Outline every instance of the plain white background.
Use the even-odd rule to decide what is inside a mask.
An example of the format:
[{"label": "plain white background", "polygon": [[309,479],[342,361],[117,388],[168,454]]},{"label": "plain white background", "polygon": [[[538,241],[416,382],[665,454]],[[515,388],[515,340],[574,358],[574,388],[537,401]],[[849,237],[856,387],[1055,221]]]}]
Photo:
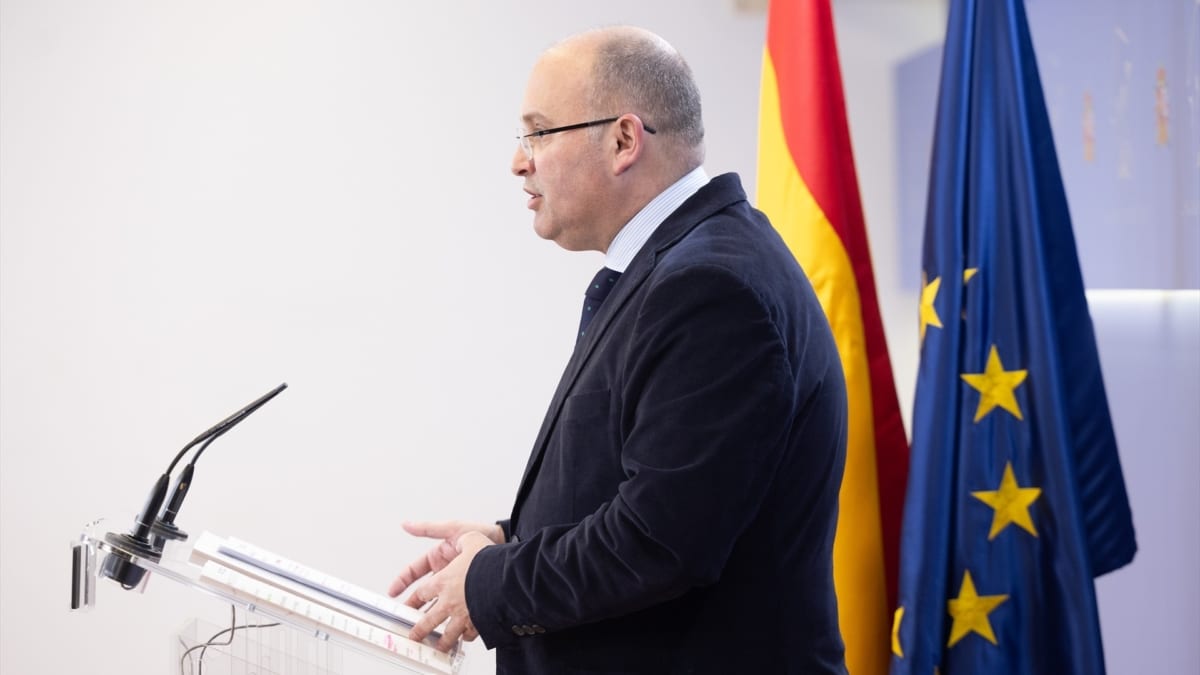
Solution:
[{"label": "plain white background", "polygon": [[[508,173],[520,99],[529,68],[540,51],[565,35],[598,25],[632,22],[663,34],[690,60],[704,97],[710,175],[737,170],[753,196],[764,15],[724,0],[683,3],[611,0],[602,3],[518,2],[105,2],[6,0],[0,6],[0,440],[0,670],[4,673],[170,673],[174,636],[194,615],[223,623],[227,608],[160,579],[141,597],[104,585],[95,612],[68,613],[69,544],[87,521],[103,516],[122,532],[175,452],[194,435],[283,380],[291,388],[207,451],[178,522],[184,529],[237,536],[357,583],[383,590],[399,568],[427,548],[398,527],[402,519],[505,517],[543,412],[571,349],[581,289],[603,260],[599,254],[569,254],[533,235],[520,181]],[[883,311],[904,411],[910,410],[916,361],[915,296],[899,289],[896,247],[892,66],[943,38],[946,12],[940,1],[848,0],[834,3],[850,119]],[[465,673],[492,672],[492,654],[472,644]]]}]

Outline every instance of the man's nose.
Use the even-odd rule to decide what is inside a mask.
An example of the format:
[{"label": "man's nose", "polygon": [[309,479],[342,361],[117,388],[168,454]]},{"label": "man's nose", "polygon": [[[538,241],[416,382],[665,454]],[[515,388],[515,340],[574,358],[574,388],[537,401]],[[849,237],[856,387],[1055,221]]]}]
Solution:
[{"label": "man's nose", "polygon": [[511,170],[514,175],[523,177],[533,172],[533,160],[527,156],[523,149],[519,146],[515,149],[511,164]]}]

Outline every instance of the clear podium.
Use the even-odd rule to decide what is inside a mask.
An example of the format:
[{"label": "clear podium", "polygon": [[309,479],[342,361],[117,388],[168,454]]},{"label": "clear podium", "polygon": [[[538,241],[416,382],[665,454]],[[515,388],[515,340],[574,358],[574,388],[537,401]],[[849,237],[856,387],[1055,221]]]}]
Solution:
[{"label": "clear podium", "polygon": [[[419,614],[400,603],[236,539],[206,533],[187,541],[166,541],[159,560],[125,547],[105,536],[102,520],[87,525],[72,546],[71,609],[95,608],[99,589],[107,585],[118,591],[122,585],[104,577],[105,558],[111,557],[122,566],[138,566],[139,583],[125,589],[145,593],[147,580],[153,576],[165,578],[230,605],[233,618],[228,627],[212,626],[195,619],[178,635],[181,673],[281,675],[342,675],[340,649],[353,650],[384,663],[395,672],[422,675],[457,675],[464,657],[461,641],[449,654],[434,649],[435,636],[420,643],[407,639],[407,631]],[[236,616],[238,608],[245,614],[240,626]]]}]

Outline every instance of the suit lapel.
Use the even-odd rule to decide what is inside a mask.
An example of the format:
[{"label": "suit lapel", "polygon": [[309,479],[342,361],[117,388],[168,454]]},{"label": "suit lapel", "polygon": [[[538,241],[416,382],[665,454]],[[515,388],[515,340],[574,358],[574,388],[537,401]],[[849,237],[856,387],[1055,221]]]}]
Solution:
[{"label": "suit lapel", "polygon": [[705,219],[732,204],[747,199],[736,174],[724,174],[713,179],[665,219],[635,257],[593,319],[586,334],[576,346],[557,387],[526,466],[513,508],[512,517],[515,526],[519,509],[535,478],[548,442],[556,427],[563,405],[584,367],[589,361],[593,352],[613,321],[622,313],[626,305],[639,291],[652,272],[660,255],[683,238]]}]

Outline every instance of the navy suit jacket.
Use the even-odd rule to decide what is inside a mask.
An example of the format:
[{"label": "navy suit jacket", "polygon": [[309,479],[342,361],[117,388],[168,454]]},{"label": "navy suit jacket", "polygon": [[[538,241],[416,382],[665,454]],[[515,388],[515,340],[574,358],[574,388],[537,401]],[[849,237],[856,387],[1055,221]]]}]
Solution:
[{"label": "navy suit jacket", "polygon": [[570,359],[541,428],[506,527],[510,543],[484,548],[471,563],[466,582],[467,605],[483,641],[495,649],[499,673],[844,673],[832,572],[832,549],[845,453],[846,393],[838,353],[822,309],[799,265],[765,217],[750,207],[736,174],[715,177],[661,224],[618,281]]}]

